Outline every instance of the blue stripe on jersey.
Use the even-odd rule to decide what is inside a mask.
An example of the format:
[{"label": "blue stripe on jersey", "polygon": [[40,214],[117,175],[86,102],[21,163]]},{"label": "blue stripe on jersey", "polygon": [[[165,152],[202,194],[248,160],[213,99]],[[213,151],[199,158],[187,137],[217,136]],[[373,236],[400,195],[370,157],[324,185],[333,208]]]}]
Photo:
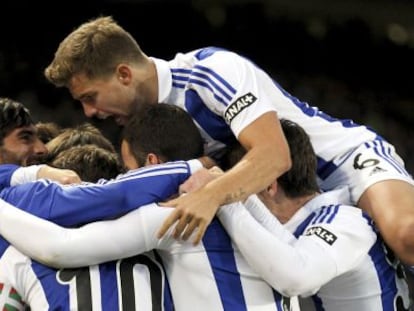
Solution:
[{"label": "blue stripe on jersey", "polygon": [[88,222],[116,217],[135,209],[142,205],[165,200],[178,191],[178,187],[190,176],[190,171],[186,161],[179,164],[169,164],[130,172],[116,180],[112,180],[103,185],[98,186],[93,184],[74,186],[62,186],[52,182],[46,188],[44,184],[36,182],[3,189],[0,193],[0,197],[15,206],[32,214],[64,226],[75,226]]},{"label": "blue stripe on jersey", "polygon": [[318,177],[324,180],[331,175],[331,173],[335,171],[338,167],[337,165],[330,161],[328,162],[318,156],[317,159],[317,173]]},{"label": "blue stripe on jersey", "polygon": [[173,82],[173,86],[181,88],[185,88],[187,82],[204,87],[212,93],[216,100],[223,104],[225,106],[227,106],[230,100],[235,96],[236,90],[227,82],[220,76],[216,73],[210,69],[199,65],[194,67],[192,71],[185,69],[173,68],[171,70]]},{"label": "blue stripe on jersey", "polygon": [[317,223],[321,223],[325,221],[324,220],[331,212],[332,206],[334,205],[331,205],[327,206],[322,206],[317,215],[313,220],[311,223],[311,225],[313,225]]},{"label": "blue stripe on jersey", "polygon": [[4,239],[5,238],[0,237],[0,257],[1,257],[10,245],[10,243]]},{"label": "blue stripe on jersey", "polygon": [[326,223],[331,223],[335,216],[337,215],[339,208],[340,205],[335,205],[333,208],[333,210],[331,214],[326,221]]},{"label": "blue stripe on jersey", "polygon": [[309,225],[313,225],[317,223],[323,223],[321,222],[331,223],[335,216],[337,215],[339,208],[340,205],[328,205],[330,206],[325,206],[320,209],[316,214],[316,212],[312,212],[300,225],[298,225],[293,234],[297,238],[302,235],[304,231]]},{"label": "blue stripe on jersey", "polygon": [[298,237],[301,236],[306,228],[315,216],[316,214],[317,213],[313,212],[296,228],[294,233],[293,233],[296,238],[300,238]]},{"label": "blue stripe on jersey", "polygon": [[303,111],[302,112],[308,116],[313,117],[319,117],[329,122],[339,122],[345,127],[349,127],[347,128],[362,126],[349,119],[341,119],[335,118],[327,114],[320,110],[316,107],[312,107],[307,103],[300,100],[289,93],[275,81],[273,79],[273,82],[277,88],[299,108]]},{"label": "blue stripe on jersey", "polygon": [[187,111],[191,116],[203,129],[206,132],[214,139],[228,145],[236,141],[236,139],[230,128],[227,124],[222,117],[215,114],[210,110],[206,107],[199,95],[193,90],[188,90],[186,93],[185,103],[185,107]]},{"label": "blue stripe on jersey", "polygon": [[198,85],[204,87],[212,92],[215,99],[219,102],[225,106],[227,106],[228,105],[226,100],[222,98],[222,97],[215,93],[213,88],[211,88],[207,82],[196,79],[190,78],[189,81],[190,82],[196,85]]},{"label": "blue stripe on jersey", "polygon": [[[57,270],[47,267],[36,262],[32,260],[32,270],[36,275],[43,289],[46,299],[49,304],[49,310],[57,310],[66,311],[70,310],[69,288],[69,284],[64,284],[58,281]],[[72,310],[79,310],[75,306]]]},{"label": "blue stripe on jersey", "polygon": [[220,51],[226,51],[226,49],[217,47],[205,47],[207,48],[200,49],[195,55],[195,56],[198,60],[202,60],[207,58],[214,54],[215,52]]},{"label": "blue stripe on jersey", "polygon": [[119,298],[118,291],[119,291],[118,287],[116,263],[115,261],[110,262],[99,265],[100,282],[101,290],[101,301],[102,311],[110,311],[119,309]]},{"label": "blue stripe on jersey", "polygon": [[[381,298],[383,307],[382,310],[394,310],[394,301],[396,298],[398,291],[395,280],[395,272],[393,267],[389,263],[389,261],[384,254],[384,244],[379,234],[378,236],[377,240],[369,252],[369,256],[370,256],[374,264],[377,274],[379,282],[381,289]],[[393,258],[395,258],[391,250],[387,248]]]},{"label": "blue stripe on jersey", "polygon": [[[198,70],[204,73],[204,74],[193,72],[193,74],[197,75],[200,77],[205,77],[206,80],[210,81],[213,85],[217,85],[217,89],[223,93],[229,99],[235,95],[237,91],[236,90],[236,89],[221,76],[218,73],[207,67],[199,65],[195,65],[193,71]],[[225,92],[224,90],[215,83],[212,78],[211,79],[208,75],[212,76],[217,81],[222,84],[222,86],[226,88]],[[228,96],[226,90],[227,91],[231,93],[232,96]]]},{"label": "blue stripe on jersey", "polygon": [[173,162],[168,162],[160,165],[143,167],[134,170],[130,170],[124,174],[120,175],[115,179],[109,181],[109,183],[115,183],[121,180],[135,178],[140,177],[144,178],[145,177],[155,175],[153,176],[159,175],[176,174],[189,173],[190,169],[188,163],[185,161],[175,161]]},{"label": "blue stripe on jersey", "polygon": [[378,139],[371,142],[364,143],[369,148],[374,149],[375,153],[392,166],[400,173],[406,176],[410,176],[410,175],[401,164],[396,161],[391,154],[391,151],[392,153],[391,147],[383,145],[383,141],[384,140]]},{"label": "blue stripe on jersey", "polygon": [[212,223],[209,226],[203,238],[203,242],[216,282],[223,306],[223,310],[228,311],[238,311],[247,310],[241,282],[240,275],[238,271],[230,237],[228,235],[217,219],[213,219]]}]

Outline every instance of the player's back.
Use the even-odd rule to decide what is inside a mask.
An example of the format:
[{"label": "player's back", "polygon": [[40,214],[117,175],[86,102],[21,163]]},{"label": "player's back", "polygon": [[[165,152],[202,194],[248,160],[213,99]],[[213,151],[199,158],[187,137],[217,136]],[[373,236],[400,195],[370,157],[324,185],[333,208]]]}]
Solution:
[{"label": "player's back", "polygon": [[[295,121],[303,127],[310,137],[316,153],[324,162],[328,162],[365,142],[376,138],[377,134],[365,126],[355,123],[351,120],[338,119],[331,116],[288,93],[269,75],[249,60],[233,52],[214,47],[207,47],[184,54],[179,52],[169,63],[172,74],[172,88],[164,102],[177,105],[185,109],[195,120],[208,144],[207,153],[213,153],[227,145],[245,128],[259,116],[269,111],[276,111],[279,118],[285,118]],[[163,71],[163,65],[159,64],[157,70]]]},{"label": "player's back", "polygon": [[[157,243],[152,237],[152,243],[156,243],[158,251],[165,267],[175,305],[178,310],[226,310],[231,311],[246,310],[296,310],[296,299],[290,299],[283,297],[273,289],[253,271],[237,249],[232,244],[230,238],[218,220],[214,219],[208,228],[202,242],[195,246],[189,241],[183,242],[177,241],[170,236],[163,238]],[[145,209],[158,210],[154,213],[148,212],[144,214],[151,218],[140,218],[146,224],[151,223],[154,237],[159,222],[164,219],[168,209],[154,206],[141,207],[143,213]],[[154,214],[165,215],[158,217],[158,221],[154,221]]]},{"label": "player's back", "polygon": [[54,269],[43,265],[29,258],[1,239],[0,276],[0,284],[3,290],[1,295],[0,306],[2,310],[26,310],[27,306],[32,310],[38,311],[67,310],[100,310],[104,311],[125,310],[173,310],[169,294],[169,288],[164,288],[164,272],[160,264],[149,254],[144,254],[120,260],[97,265],[72,269]]}]

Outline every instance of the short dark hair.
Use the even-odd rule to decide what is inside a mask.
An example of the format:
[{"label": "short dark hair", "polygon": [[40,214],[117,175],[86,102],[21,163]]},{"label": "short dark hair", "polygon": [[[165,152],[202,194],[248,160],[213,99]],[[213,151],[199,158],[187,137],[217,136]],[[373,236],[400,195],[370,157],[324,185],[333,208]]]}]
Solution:
[{"label": "short dark hair", "polygon": [[83,181],[95,182],[102,178],[107,179],[112,179],[122,172],[122,167],[121,162],[117,153],[91,144],[74,146],[61,152],[48,164],[57,168],[70,169],[76,172]]},{"label": "short dark hair", "polygon": [[298,124],[290,120],[285,119],[281,119],[281,123],[283,131],[289,146],[292,163],[292,168],[277,179],[278,184],[284,191],[287,196],[291,198],[301,197],[302,196],[312,194],[319,191],[319,187],[317,183],[317,159],[309,137],[303,128]]},{"label": "short dark hair", "polygon": [[204,152],[204,142],[198,129],[191,117],[186,111],[176,105],[162,104],[147,105],[137,110],[131,117],[125,126],[122,133],[122,137],[129,145],[131,152],[140,166],[144,166],[146,157],[148,153],[154,153],[163,161],[187,160],[203,156]]},{"label": "short dark hair", "polygon": [[0,116],[0,145],[2,145],[5,137],[12,131],[17,128],[33,125],[34,124],[31,117],[29,110],[25,106],[19,102],[5,97],[0,97],[0,107],[1,111]]}]

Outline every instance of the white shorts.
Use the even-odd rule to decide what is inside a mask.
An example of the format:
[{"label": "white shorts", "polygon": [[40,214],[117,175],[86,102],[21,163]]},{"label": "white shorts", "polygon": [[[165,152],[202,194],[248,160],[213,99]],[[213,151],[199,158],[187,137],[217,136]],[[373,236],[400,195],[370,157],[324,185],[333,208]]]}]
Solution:
[{"label": "white shorts", "polygon": [[327,178],[320,182],[320,186],[322,190],[329,190],[343,186],[347,186],[349,189],[352,203],[356,204],[364,191],[370,186],[378,182],[386,180],[402,180],[414,185],[414,180],[404,167],[404,162],[396,152],[394,146],[385,141],[380,139],[376,139],[365,143],[348,153],[334,159],[332,163],[337,167]]}]

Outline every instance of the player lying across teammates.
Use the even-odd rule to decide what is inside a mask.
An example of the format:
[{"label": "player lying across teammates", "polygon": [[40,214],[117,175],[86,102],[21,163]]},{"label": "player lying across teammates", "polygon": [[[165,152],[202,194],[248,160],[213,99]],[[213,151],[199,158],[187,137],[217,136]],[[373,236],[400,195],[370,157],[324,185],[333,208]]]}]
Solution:
[{"label": "player lying across teammates", "polygon": [[73,97],[81,102],[85,115],[104,119],[111,116],[119,123],[125,123],[128,118],[139,106],[166,103],[182,107],[192,116],[207,143],[207,154],[218,161],[224,148],[237,139],[247,151],[246,155],[230,170],[198,190],[170,201],[165,205],[177,207],[160,229],[160,237],[175,223],[175,237],[188,238],[195,231],[193,238],[195,244],[200,241],[208,225],[221,205],[246,199],[249,195],[261,191],[290,168],[291,164],[288,146],[278,118],[285,118],[300,124],[309,135],[318,159],[318,181],[322,190],[329,190],[346,185],[350,190],[352,203],[358,205],[373,218],[384,239],[402,260],[409,264],[414,264],[414,182],[392,145],[371,129],[348,120],[336,119],[311,106],[288,93],[269,75],[245,57],[221,48],[207,47],[184,53],[178,53],[174,59],[167,61],[146,55],[131,35],[115,22],[110,16],[97,18],[80,25],[61,42],[50,65],[45,70],[45,77],[56,86],[68,88]]},{"label": "player lying across teammates", "polygon": [[[387,261],[387,255],[368,218],[363,216],[359,209],[340,204],[346,201],[341,190],[320,195],[315,176],[316,159],[307,136],[299,126],[285,120],[281,123],[293,154],[292,169],[269,188],[269,193],[278,194],[268,206],[284,222],[293,216],[286,231],[252,196],[247,202],[247,208],[268,227],[261,230],[261,225],[255,221],[241,203],[226,206],[221,209],[219,216],[245,256],[232,248],[232,243],[216,219],[210,224],[202,245],[194,246],[186,242],[176,242],[170,236],[157,240],[156,233],[158,226],[173,211],[151,204],[140,208],[116,220],[97,222],[75,229],[65,229],[24,213],[10,206],[1,206],[0,211],[0,233],[28,254],[42,262],[54,266],[79,268],[77,278],[83,277],[80,271],[87,271],[82,266],[104,262],[122,257],[136,258],[142,252],[156,248],[166,268],[167,279],[171,285],[173,301],[177,310],[194,309],[195,304],[207,310],[248,310],[254,306],[269,307],[272,311],[277,306],[289,311],[289,299],[283,299],[269,288],[264,281],[247,268],[246,259],[274,289],[286,295],[312,295],[316,304],[322,304],[325,310],[349,310],[350,306],[359,310],[401,310],[409,305],[407,287],[399,273],[399,265]],[[131,168],[144,164],[154,164],[174,158],[179,151],[181,157],[185,156],[182,150],[186,145],[195,146],[193,157],[202,156],[202,140],[190,118],[181,109],[166,105],[156,105],[142,110],[126,126],[123,137],[123,157]],[[35,231],[40,242],[28,244],[28,237]],[[248,242],[255,237],[264,242],[264,248]],[[335,237],[335,241],[324,239],[321,230]],[[13,264],[9,261],[2,260],[0,269]],[[277,211],[277,202],[281,202],[283,197],[286,203],[280,205]],[[349,257],[340,256],[345,252],[349,252]],[[347,222],[351,222],[355,225],[351,229]],[[23,228],[18,232],[14,231],[16,227]],[[281,190],[275,191],[276,183]],[[237,284],[243,285],[239,292]],[[285,254],[286,258],[281,258],[280,253]],[[187,139],[183,142],[183,132]],[[175,127],[174,120],[180,125]],[[317,253],[325,256],[313,256]],[[271,267],[271,273],[265,267]],[[305,152],[306,157],[299,156]],[[360,286],[354,286],[357,281]]]}]

